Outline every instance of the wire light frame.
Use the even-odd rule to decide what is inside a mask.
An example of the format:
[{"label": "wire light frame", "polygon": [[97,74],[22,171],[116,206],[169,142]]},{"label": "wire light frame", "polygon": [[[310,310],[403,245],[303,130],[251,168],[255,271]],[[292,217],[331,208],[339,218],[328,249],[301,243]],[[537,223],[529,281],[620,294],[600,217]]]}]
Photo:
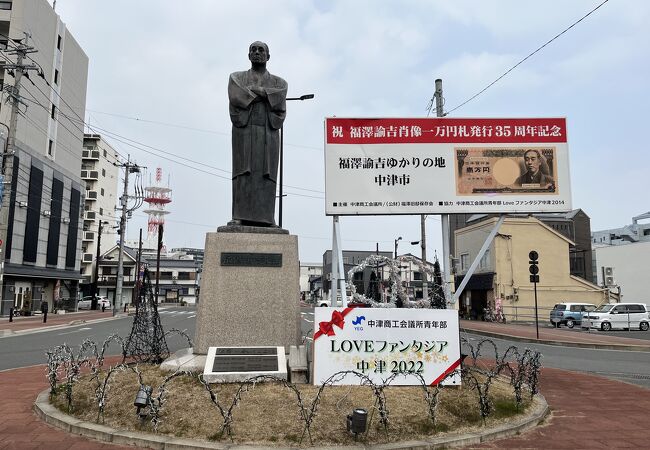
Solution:
[{"label": "wire light frame", "polygon": [[147,362],[156,364],[160,363],[169,356],[169,350],[166,341],[166,337],[157,308],[157,302],[154,296],[149,271],[145,268],[142,281],[142,285],[138,293],[138,298],[136,304],[136,311],[131,332],[124,348],[124,354],[125,358],[131,358],[139,362]]}]

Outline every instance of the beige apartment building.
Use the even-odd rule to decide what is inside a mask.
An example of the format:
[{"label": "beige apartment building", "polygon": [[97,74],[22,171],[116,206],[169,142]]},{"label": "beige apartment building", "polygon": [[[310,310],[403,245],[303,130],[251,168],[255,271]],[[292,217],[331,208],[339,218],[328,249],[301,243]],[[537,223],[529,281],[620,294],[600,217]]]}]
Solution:
[{"label": "beige apartment building", "polygon": [[[542,321],[548,319],[548,311],[555,303],[568,301],[592,303],[597,305],[608,301],[607,290],[570,273],[570,250],[575,245],[571,240],[534,217],[506,217],[495,238],[484,255],[459,300],[459,311],[464,318],[482,319],[484,307],[494,307],[496,299],[501,299],[504,311],[508,320],[530,320],[534,315],[534,285],[530,282],[529,263],[529,252],[535,250],[539,255],[539,282],[537,286],[537,301]],[[455,231],[455,256],[458,260],[456,287],[460,283],[498,219],[492,218]]]},{"label": "beige apartment building", "polygon": [[[86,184],[86,191],[83,218],[83,230],[81,254],[81,272],[83,279],[81,288],[85,295],[90,295],[90,285],[94,280],[94,272],[97,258],[115,245],[117,241],[117,233],[114,225],[119,222],[116,218],[116,208],[118,196],[119,169],[115,164],[120,162],[119,155],[99,134],[85,134],[83,143],[81,177]],[[101,249],[97,248],[98,239]],[[101,222],[101,239],[99,234]]]}]

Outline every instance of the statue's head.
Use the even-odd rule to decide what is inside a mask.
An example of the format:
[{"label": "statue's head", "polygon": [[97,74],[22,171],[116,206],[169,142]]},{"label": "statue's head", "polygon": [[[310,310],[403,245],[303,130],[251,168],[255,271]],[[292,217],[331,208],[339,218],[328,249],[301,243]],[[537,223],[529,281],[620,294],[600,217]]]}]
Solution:
[{"label": "statue's head", "polygon": [[254,41],[249,47],[249,59],[252,63],[257,64],[264,64],[270,59],[270,55],[268,47],[266,43],[259,41]]}]

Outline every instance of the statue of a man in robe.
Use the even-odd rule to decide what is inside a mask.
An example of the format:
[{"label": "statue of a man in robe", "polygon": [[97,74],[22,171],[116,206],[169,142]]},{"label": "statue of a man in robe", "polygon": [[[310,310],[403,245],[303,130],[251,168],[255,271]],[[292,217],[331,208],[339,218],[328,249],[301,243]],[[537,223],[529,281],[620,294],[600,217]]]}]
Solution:
[{"label": "statue of a man in robe", "polygon": [[232,220],[229,225],[240,225],[275,227],[275,210],[276,188],[280,148],[280,140],[279,133],[286,115],[286,98],[288,86],[285,80],[268,72],[265,66],[270,57],[268,46],[262,42],[257,41],[250,44],[248,57],[251,62],[251,70],[231,73],[228,88],[230,118],[232,122]]}]

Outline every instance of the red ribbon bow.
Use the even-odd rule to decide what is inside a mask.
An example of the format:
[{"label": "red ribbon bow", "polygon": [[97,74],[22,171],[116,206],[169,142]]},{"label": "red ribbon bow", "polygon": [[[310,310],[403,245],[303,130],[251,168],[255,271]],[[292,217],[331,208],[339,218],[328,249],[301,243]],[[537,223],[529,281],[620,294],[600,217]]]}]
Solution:
[{"label": "red ribbon bow", "polygon": [[345,316],[354,308],[350,307],[340,312],[335,310],[332,314],[330,322],[319,322],[319,330],[315,333],[314,338],[315,339],[322,335],[333,336],[335,335],[334,325],[342,329],[344,328]]}]

